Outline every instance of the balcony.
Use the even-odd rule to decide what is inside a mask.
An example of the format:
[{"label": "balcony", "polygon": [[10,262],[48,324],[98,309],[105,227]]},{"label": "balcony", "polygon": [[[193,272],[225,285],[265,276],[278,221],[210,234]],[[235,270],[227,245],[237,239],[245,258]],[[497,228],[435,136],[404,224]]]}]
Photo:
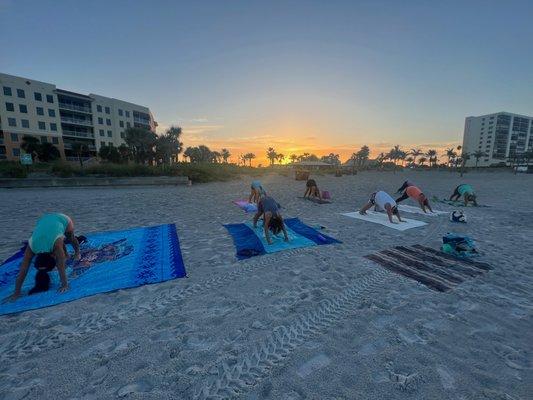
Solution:
[{"label": "balcony", "polygon": [[[88,145],[84,143],[85,147],[90,151],[95,151],[96,149],[95,145]],[[73,144],[71,143],[65,143],[64,146],[65,150],[72,150],[73,146]]]},{"label": "balcony", "polygon": [[69,136],[85,138],[94,138],[94,133],[90,132],[79,132],[66,129],[63,129],[62,132],[64,136]]},{"label": "balcony", "polygon": [[88,126],[92,126],[92,120],[84,119],[80,119],[67,117],[61,116],[61,122],[65,122],[66,123],[79,125]]},{"label": "balcony", "polygon": [[137,123],[150,126],[150,121],[149,119],[145,119],[137,117],[134,117],[134,123]]},{"label": "balcony", "polygon": [[92,111],[90,107],[85,107],[72,104],[65,103],[59,102],[59,108],[62,109],[80,112],[91,114],[92,114]]}]

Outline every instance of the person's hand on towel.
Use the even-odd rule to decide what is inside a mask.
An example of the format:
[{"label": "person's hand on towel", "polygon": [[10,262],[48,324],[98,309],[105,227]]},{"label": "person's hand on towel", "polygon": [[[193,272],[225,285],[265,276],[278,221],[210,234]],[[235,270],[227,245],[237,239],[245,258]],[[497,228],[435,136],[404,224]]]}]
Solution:
[{"label": "person's hand on towel", "polygon": [[67,284],[68,285],[63,285],[58,289],[58,293],[64,293],[69,290],[69,285]]}]

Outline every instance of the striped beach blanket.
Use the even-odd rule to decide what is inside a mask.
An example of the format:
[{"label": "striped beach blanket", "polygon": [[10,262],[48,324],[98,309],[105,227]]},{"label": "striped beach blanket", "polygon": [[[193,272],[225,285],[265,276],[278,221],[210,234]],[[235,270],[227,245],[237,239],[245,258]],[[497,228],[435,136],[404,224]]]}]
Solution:
[{"label": "striped beach blanket", "polygon": [[447,292],[468,279],[476,277],[492,269],[489,264],[468,259],[457,258],[437,250],[421,245],[416,245],[412,246],[398,246],[371,254],[364,257],[375,262],[389,270],[419,282],[434,290],[441,292]]},{"label": "striped beach blanket", "polygon": [[[50,272],[51,284],[48,291],[31,295],[26,294],[34,285],[36,270],[31,264],[22,289],[23,295],[14,302],[0,304],[0,315],[40,308],[78,299],[96,294],[184,277],[186,275],[175,225],[169,224],[117,231],[86,234],[87,241],[80,246],[81,260],[67,262],[67,273],[70,289],[64,293],[57,293],[60,283],[57,268]],[[0,265],[0,300],[13,293],[15,280],[24,254],[24,248]]]}]

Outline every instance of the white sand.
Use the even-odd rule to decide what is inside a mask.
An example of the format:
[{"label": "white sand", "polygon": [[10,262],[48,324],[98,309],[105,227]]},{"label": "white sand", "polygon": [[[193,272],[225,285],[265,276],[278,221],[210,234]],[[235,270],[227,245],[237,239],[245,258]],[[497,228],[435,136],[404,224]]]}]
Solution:
[{"label": "white sand", "polygon": [[[81,233],[171,222],[176,222],[189,278],[99,295],[44,309],[0,318],[0,399],[193,399],[238,397],[252,399],[529,399],[533,392],[533,276],[530,263],[533,256],[533,176],[492,173],[469,173],[463,178],[447,172],[420,172],[416,173],[363,173],[353,177],[316,177],[319,186],[333,193],[333,204],[319,205],[297,199],[305,192],[304,183],[278,176],[262,178],[264,185],[284,207],[285,216],[297,216],[310,225],[325,225],[325,232],[345,242],[341,245],[319,246],[235,261],[232,240],[221,224],[251,219],[230,202],[248,194],[248,181],[176,187],[114,189],[1,190],[0,255],[4,259],[17,249],[20,241],[28,237],[36,218],[44,211],[62,211],[73,216]],[[485,261],[493,265],[493,271],[465,282],[446,295],[387,271],[361,256],[394,245],[418,243],[437,248],[444,232],[468,233],[476,239]],[[375,224],[353,220],[339,214],[362,206],[371,191],[381,189],[393,192],[409,177],[429,196],[449,196],[456,184],[467,181],[477,189],[480,201],[493,207],[467,210],[468,224],[452,224],[446,217],[413,216],[429,224],[403,233]],[[438,205],[437,209],[452,210],[450,206]]]}]

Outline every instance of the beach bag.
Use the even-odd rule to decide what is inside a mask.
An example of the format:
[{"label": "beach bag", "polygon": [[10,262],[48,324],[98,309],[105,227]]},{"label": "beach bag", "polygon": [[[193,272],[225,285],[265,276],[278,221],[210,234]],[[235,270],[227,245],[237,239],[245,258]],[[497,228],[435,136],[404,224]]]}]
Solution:
[{"label": "beach bag", "polygon": [[478,255],[474,240],[467,236],[453,233],[448,233],[442,237],[443,244],[441,250],[445,253],[453,255],[459,257],[470,257]]},{"label": "beach bag", "polygon": [[329,191],[323,191],[322,194],[322,198],[326,200],[330,200],[331,199],[331,195]]}]

